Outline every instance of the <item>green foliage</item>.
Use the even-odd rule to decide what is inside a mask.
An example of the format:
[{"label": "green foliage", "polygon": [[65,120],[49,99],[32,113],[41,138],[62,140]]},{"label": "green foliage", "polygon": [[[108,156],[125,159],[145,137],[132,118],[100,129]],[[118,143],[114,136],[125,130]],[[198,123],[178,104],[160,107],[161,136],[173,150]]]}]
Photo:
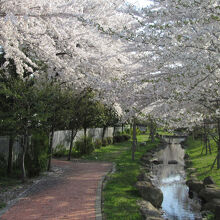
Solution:
[{"label": "green foliage", "polygon": [[[141,131],[137,126],[136,131],[136,135],[141,135]],[[131,128],[130,131],[130,135],[134,134],[133,133],[133,128]]]},{"label": "green foliage", "polygon": [[210,212],[210,213],[207,214],[206,217],[207,220],[215,220],[215,215],[214,214]]},{"label": "green foliage", "polygon": [[107,138],[103,138],[102,142],[102,146],[104,146],[104,147],[108,145],[108,141]]},{"label": "green foliage", "polygon": [[124,134],[131,134],[131,132],[129,128],[126,128],[124,132],[126,133]]},{"label": "green foliage", "polygon": [[31,143],[29,148],[25,156],[25,164],[27,168],[28,176],[31,177],[39,175],[40,172],[46,170],[47,164],[48,155],[47,157],[48,145],[48,135],[41,131],[34,131],[31,137]]},{"label": "green foliage", "polygon": [[75,142],[75,147],[77,151],[78,151],[80,155],[89,154],[94,151],[95,147],[91,137],[89,135],[88,137],[82,136],[80,139]]},{"label": "green foliage", "polygon": [[115,143],[119,143],[124,141],[128,141],[130,139],[130,135],[126,134],[120,134],[122,135],[117,135],[113,137],[113,142]]},{"label": "green foliage", "polygon": [[101,148],[102,144],[102,140],[100,139],[96,139],[94,142],[95,149],[97,149]]},{"label": "green foliage", "polygon": [[53,151],[53,156],[55,157],[59,157],[57,158],[61,157],[66,156],[68,152],[68,151],[65,147],[64,145],[60,144],[58,145],[57,145]]},{"label": "green foliage", "polygon": [[1,154],[0,152],[0,176],[5,176],[6,175],[7,163],[6,159],[5,158],[4,154]]},{"label": "green foliage", "polygon": [[0,202],[0,209],[4,208],[5,206],[6,208],[6,203],[2,202]]},{"label": "green foliage", "polygon": [[114,138],[110,137],[105,138],[107,139],[108,145],[112,144],[113,143],[113,139]]},{"label": "green foliage", "polygon": [[157,141],[154,143],[148,141],[148,136],[144,135],[137,137],[139,141],[147,141],[147,146],[142,148],[139,152],[136,152],[135,161],[131,161],[131,151],[129,142],[118,143],[113,145],[108,146],[107,148],[103,148],[95,150],[91,155],[83,157],[86,159],[113,162],[116,164],[116,172],[110,175],[109,179],[103,192],[104,200],[105,202],[103,208],[106,219],[111,220],[126,220],[124,219],[133,220],[141,220],[143,219],[140,212],[136,202],[140,197],[137,190],[134,186],[137,180],[136,178],[140,172],[140,165],[139,160],[143,153],[158,145],[159,141]]},{"label": "green foliage", "polygon": [[191,160],[192,160],[192,166],[197,169],[196,175],[199,180],[203,180],[206,176],[211,176],[214,180],[217,185],[220,186],[220,179],[219,170],[217,170],[216,165],[211,171],[211,167],[216,157],[217,153],[217,147],[216,143],[212,140],[211,141],[212,154],[204,155],[206,154],[201,155],[203,145],[203,141],[201,140],[197,140],[193,139],[190,135],[190,137],[188,137],[186,143],[187,147],[186,151],[189,155]]}]

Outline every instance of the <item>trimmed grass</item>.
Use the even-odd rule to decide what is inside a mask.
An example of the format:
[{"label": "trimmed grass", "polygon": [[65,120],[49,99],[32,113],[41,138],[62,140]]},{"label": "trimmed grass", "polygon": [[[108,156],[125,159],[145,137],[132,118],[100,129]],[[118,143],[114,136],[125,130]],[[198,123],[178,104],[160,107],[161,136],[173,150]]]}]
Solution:
[{"label": "trimmed grass", "polygon": [[84,158],[86,159],[103,161],[114,162],[116,165],[116,173],[112,174],[103,192],[104,200],[104,212],[106,219],[111,220],[139,220],[143,219],[139,211],[136,201],[141,198],[138,193],[135,187],[135,184],[137,180],[136,178],[140,172],[140,165],[139,160],[142,154],[148,150],[158,145],[159,142],[152,143],[148,141],[148,136],[146,135],[141,135],[137,137],[139,142],[147,141],[147,146],[138,148],[138,152],[135,153],[135,161],[131,161],[131,142],[125,142],[112,145],[99,149],[94,152],[90,155]]},{"label": "trimmed grass", "polygon": [[160,130],[157,130],[157,133],[160,135],[174,135],[174,133],[172,132],[165,131],[161,129],[162,130],[158,129]]},{"label": "trimmed grass", "polygon": [[211,176],[217,185],[220,186],[220,170],[217,170],[216,165],[211,171],[211,167],[214,161],[217,154],[217,148],[216,144],[212,139],[211,143],[212,153],[210,156],[209,152],[206,156],[205,154],[205,150],[203,150],[203,155],[201,155],[203,144],[201,140],[193,140],[192,137],[188,137],[187,140],[187,147],[188,145],[186,152],[189,154],[191,161],[192,159],[193,165],[191,165],[195,168],[197,168],[197,175],[198,179],[202,180],[207,176]]}]

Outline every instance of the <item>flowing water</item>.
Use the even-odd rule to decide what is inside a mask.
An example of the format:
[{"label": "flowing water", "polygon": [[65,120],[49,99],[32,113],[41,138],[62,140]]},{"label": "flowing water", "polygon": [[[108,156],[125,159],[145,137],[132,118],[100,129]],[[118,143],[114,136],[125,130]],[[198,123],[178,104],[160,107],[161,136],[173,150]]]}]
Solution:
[{"label": "flowing water", "polygon": [[[164,219],[173,220],[197,220],[202,219],[200,212],[200,204],[198,199],[190,199],[188,196],[188,188],[185,182],[184,159],[184,149],[182,149],[180,143],[182,139],[175,138],[170,140],[170,142],[164,150],[159,151],[156,155],[158,159],[163,161],[163,164],[158,165],[154,165],[152,169],[153,175],[153,182],[157,187],[161,189],[164,197],[162,205],[162,209],[164,213]],[[179,162],[176,164],[169,164],[167,163],[172,160]]]}]

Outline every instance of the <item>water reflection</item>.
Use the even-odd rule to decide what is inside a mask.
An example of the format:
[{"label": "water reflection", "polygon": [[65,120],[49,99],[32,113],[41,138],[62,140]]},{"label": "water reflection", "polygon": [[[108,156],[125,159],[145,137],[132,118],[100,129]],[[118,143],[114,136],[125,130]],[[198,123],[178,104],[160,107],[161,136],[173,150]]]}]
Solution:
[{"label": "water reflection", "polygon": [[[162,190],[164,198],[162,205],[162,208],[164,212],[164,218],[171,220],[197,220],[201,219],[200,209],[200,205],[198,200],[193,200],[188,197],[188,188],[185,183],[184,159],[184,151],[181,147],[176,138],[173,143],[168,145],[165,149],[157,153],[157,157],[161,160],[163,160],[163,164],[159,165],[153,165],[153,175],[154,177],[153,182]],[[171,160],[176,160],[179,164],[167,164]]]}]

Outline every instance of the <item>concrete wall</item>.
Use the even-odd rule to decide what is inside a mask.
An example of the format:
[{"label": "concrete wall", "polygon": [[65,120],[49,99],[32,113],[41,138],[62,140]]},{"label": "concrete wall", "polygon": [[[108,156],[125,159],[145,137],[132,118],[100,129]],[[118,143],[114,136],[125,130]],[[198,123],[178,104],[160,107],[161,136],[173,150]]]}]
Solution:
[{"label": "concrete wall", "polygon": [[[53,144],[53,148],[56,148],[57,145],[62,145],[66,147],[68,150],[70,143],[71,131],[67,130],[62,130],[64,131],[57,131],[54,133]],[[8,153],[9,137],[7,136],[0,136],[0,154],[4,155],[4,156],[7,160],[8,156]],[[92,140],[100,139],[102,138],[103,128],[89,128],[91,129],[87,129],[87,135],[91,136],[94,139]],[[14,143],[13,148],[13,160],[15,161],[21,151],[20,144],[18,138],[17,138]],[[104,137],[113,137],[113,131],[114,129],[115,128],[111,127],[106,128],[106,129]],[[78,131],[74,140],[74,142],[84,135],[84,131],[83,130],[79,130],[81,131]],[[115,132],[121,132],[122,130],[122,128],[120,127],[116,127]],[[125,126],[124,129],[129,128],[129,124],[128,126]]]},{"label": "concrete wall", "polygon": [[[56,148],[57,145],[62,145],[66,147],[68,149],[70,145],[70,143],[71,131],[67,130],[63,130],[65,131],[57,131],[54,133],[53,144],[53,148]],[[102,138],[103,128],[91,128],[87,129],[87,135],[92,137],[93,139],[93,141],[97,139],[101,139]],[[113,127],[109,127],[107,128],[106,128],[104,137],[113,137],[113,133],[114,129]],[[79,131],[78,131],[75,138],[73,142],[74,142],[83,136],[84,136],[84,132],[85,131],[81,130]],[[122,127],[116,127],[115,130],[116,133],[122,131]],[[128,125],[124,127],[124,129],[129,128],[131,127]]]},{"label": "concrete wall", "polygon": [[[66,147],[67,148],[69,148],[70,144],[71,131],[67,130],[63,130],[65,131],[57,131],[54,133],[53,144],[53,148],[56,148],[57,145],[62,145]],[[91,137],[92,137],[93,140],[100,139],[102,138],[103,128],[89,128],[91,129],[87,129],[87,135]],[[108,127],[106,129],[104,137],[113,137],[113,127]],[[79,139],[83,136],[84,136],[84,132],[83,130],[79,130],[77,133],[75,138],[73,142],[77,141]]]}]

